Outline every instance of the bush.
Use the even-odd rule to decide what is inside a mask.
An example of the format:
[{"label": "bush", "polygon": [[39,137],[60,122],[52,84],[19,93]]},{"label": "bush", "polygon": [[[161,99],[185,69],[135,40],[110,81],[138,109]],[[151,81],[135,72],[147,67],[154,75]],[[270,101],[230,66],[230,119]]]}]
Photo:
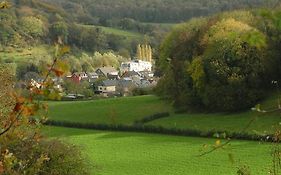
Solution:
[{"label": "bush", "polygon": [[164,113],[159,113],[143,118],[139,120],[134,121],[134,125],[141,125],[149,122],[155,120],[162,118],[169,117],[170,115],[170,113],[166,112]]},{"label": "bush", "polygon": [[137,96],[148,95],[153,94],[153,89],[151,88],[135,88],[132,90],[132,94],[133,96]]},{"label": "bush", "polygon": [[45,165],[42,167],[40,175],[41,174],[45,174],[47,175],[52,174],[56,175],[63,174],[71,175],[84,174],[90,174],[90,170],[91,170],[87,160],[86,161],[85,157],[81,156],[81,152],[79,148],[69,143],[65,143],[61,141],[57,140],[50,140],[52,141],[48,141],[41,143],[41,148],[47,152],[48,157],[49,161],[46,161]]},{"label": "bush", "polygon": [[242,133],[231,132],[231,133],[224,131],[217,131],[213,130],[209,131],[202,131],[194,129],[187,129],[169,128],[165,128],[161,126],[141,125],[138,124],[130,126],[131,125],[120,125],[122,124],[114,125],[103,124],[85,123],[81,123],[65,121],[59,121],[49,120],[44,124],[46,125],[63,127],[78,128],[88,129],[101,130],[119,131],[138,132],[150,133],[167,134],[172,135],[187,136],[198,137],[211,138],[215,138],[228,139],[226,138],[245,140],[261,141],[268,142],[273,142],[274,140],[274,135],[262,135],[250,134],[242,132]]}]

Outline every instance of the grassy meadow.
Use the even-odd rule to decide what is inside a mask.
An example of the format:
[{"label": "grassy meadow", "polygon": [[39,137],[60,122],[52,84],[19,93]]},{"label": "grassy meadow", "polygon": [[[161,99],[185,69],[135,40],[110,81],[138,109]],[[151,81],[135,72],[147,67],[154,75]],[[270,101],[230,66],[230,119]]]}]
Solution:
[{"label": "grassy meadow", "polygon": [[[156,120],[150,122],[145,125],[161,126],[166,128],[193,129],[203,131],[212,131],[210,130],[219,131],[240,132],[243,130],[247,133],[261,135],[271,134],[275,132],[279,128],[280,130],[280,113],[274,113],[270,115],[261,115],[258,113],[248,111],[246,112],[231,114],[225,114],[221,113],[213,114],[175,114],[170,117]],[[251,124],[248,128],[247,126],[251,121]]]},{"label": "grassy meadow", "polygon": [[[199,138],[129,132],[117,132],[55,127],[44,127],[44,132],[49,136],[62,139],[79,146],[93,168],[93,174],[100,175],[153,175],[157,174],[166,175],[207,175],[235,175],[238,167],[245,166],[249,166],[251,174],[258,175],[267,174],[271,166],[271,158],[272,145],[268,143],[250,141],[232,140],[229,146],[206,155],[202,157],[198,156],[201,153],[212,149],[216,143],[216,139]],[[161,112],[170,112],[171,116],[155,120],[145,125],[161,126],[169,128],[196,129],[202,131],[216,130],[234,132],[239,132],[246,126],[248,122],[254,118],[253,122],[246,132],[258,134],[264,134],[273,133],[275,124],[279,125],[280,118],[280,114],[276,113],[271,113],[264,115],[260,115],[256,112],[250,110],[243,112],[230,114],[224,113],[194,113],[176,114],[170,104],[153,95],[143,96],[106,99],[87,101],[59,102],[49,102],[50,114],[50,119],[60,121],[67,121],[84,123],[107,124],[116,124],[131,125],[136,120]],[[275,107],[277,96],[273,95],[261,103],[262,108],[266,108]],[[221,143],[226,142],[221,139]]]},{"label": "grassy meadow", "polygon": [[[93,169],[93,174],[100,175],[153,175],[157,174],[166,175],[207,175],[235,175],[238,167],[244,165],[249,166],[252,174],[259,175],[267,174],[270,167],[271,159],[270,155],[271,145],[262,143],[246,141],[235,141],[231,142],[231,146],[223,150],[222,149],[202,157],[198,157],[202,150],[205,144],[210,146],[214,144],[216,140],[210,139],[197,138],[173,136],[137,133],[117,132],[105,132],[90,130],[77,129],[53,127],[45,127],[44,132],[53,137],[63,138],[69,142],[79,145],[85,155],[89,160]],[[234,163],[229,159],[229,154],[233,155]]]},{"label": "grassy meadow", "polygon": [[165,112],[172,111],[170,105],[165,102],[160,100],[157,96],[140,96],[138,97],[128,97],[120,98],[104,99],[88,101],[58,102],[50,102],[49,105],[50,111],[49,118],[53,120],[62,121],[66,121],[86,123],[105,124],[123,124],[130,125],[136,120],[161,112]]},{"label": "grassy meadow", "polygon": [[[249,109],[243,112],[231,113],[192,113],[174,114],[169,117],[156,120],[147,123],[147,125],[161,126],[167,128],[194,129],[202,131],[207,131],[214,130],[219,131],[240,132],[243,130],[247,133],[260,135],[264,135],[271,134],[281,127],[281,114],[278,112],[262,113],[254,111]],[[275,108],[276,110],[278,107],[278,97],[277,93],[273,93],[265,100],[260,103],[261,109],[269,111]],[[248,126],[249,122],[251,124]]]},{"label": "grassy meadow", "polygon": [[0,50],[0,58],[4,60],[6,60],[8,59],[14,62],[22,61],[39,60],[46,60],[51,61],[51,57],[52,58],[50,54],[52,52],[52,48],[50,46],[44,45],[40,45],[38,46],[32,47],[25,49],[21,48],[15,49],[11,47],[10,48],[8,47],[4,49]]},{"label": "grassy meadow", "polygon": [[[91,101],[67,102],[49,102],[50,110],[50,120],[67,121],[84,123],[105,124],[118,124],[131,125],[134,121],[157,113],[166,112],[170,112],[170,117],[163,118],[146,123],[146,125],[161,126],[168,128],[193,129],[204,131],[209,131],[213,130],[220,131],[239,132],[243,130],[251,120],[252,123],[244,132],[257,134],[260,135],[273,133],[277,128],[280,128],[280,119],[281,115],[277,113],[262,114],[251,110],[237,113],[188,113],[178,114],[174,113],[172,106],[168,103],[155,96],[141,96],[137,97],[132,97],[109,99],[104,99]],[[267,109],[271,107],[277,106],[276,100],[278,96],[274,95],[261,103],[262,108]]]},{"label": "grassy meadow", "polygon": [[139,39],[143,37],[143,34],[135,32],[123,30],[111,27],[97,26],[90,25],[86,25],[78,24],[83,26],[86,27],[97,27],[102,29],[102,31],[103,31],[107,34],[113,34],[125,37],[131,39]]}]

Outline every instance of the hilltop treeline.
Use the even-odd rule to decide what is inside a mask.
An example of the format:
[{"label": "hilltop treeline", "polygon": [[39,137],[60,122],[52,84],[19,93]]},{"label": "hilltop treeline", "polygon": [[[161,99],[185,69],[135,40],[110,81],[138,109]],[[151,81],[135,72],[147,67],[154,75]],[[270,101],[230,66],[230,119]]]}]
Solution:
[{"label": "hilltop treeline", "polygon": [[[158,44],[164,34],[170,29],[170,25],[160,25],[154,23],[175,23],[185,21],[193,17],[204,16],[214,13],[231,9],[256,7],[261,6],[275,6],[280,1],[276,0],[270,0],[266,1],[260,0],[240,0],[232,1],[228,0],[218,1],[213,1],[201,0],[196,2],[189,0],[174,0],[170,1],[160,0],[147,0],[141,1],[133,0],[105,0],[101,1],[95,0],[85,0],[81,1],[75,0],[13,0],[13,8],[0,13],[2,20],[1,25],[1,44],[17,44],[24,41],[40,37],[50,42],[50,38],[52,39],[58,35],[62,35],[68,44],[90,51],[111,50],[118,51],[125,48],[132,56],[136,49],[131,46],[143,41],[138,38],[128,40],[126,37],[112,34],[106,34],[100,27],[87,27],[79,24],[89,24],[97,26],[104,26],[118,28],[124,30],[128,30],[145,34],[149,37],[149,41],[154,47]],[[26,17],[36,17],[37,19],[32,18],[21,20]],[[32,24],[32,28],[26,29]],[[28,45],[35,42],[32,40]],[[36,29],[34,27],[41,27]]]},{"label": "hilltop treeline", "polygon": [[126,18],[130,18],[138,21],[145,22],[166,22],[164,23],[170,22],[174,23],[184,21],[193,17],[204,16],[223,11],[240,8],[251,8],[261,6],[274,6],[279,0],[266,0],[268,1],[260,0],[211,0],[213,1],[205,0],[200,0],[196,1],[190,0],[144,0],[140,1],[136,0],[82,0],[62,0],[58,1],[54,0],[43,0],[46,2],[52,2],[61,5],[66,11],[70,11],[77,19],[82,18],[98,18],[98,20],[110,20]]},{"label": "hilltop treeline", "polygon": [[205,109],[213,111],[235,111],[252,107],[260,101],[268,89],[277,86],[281,79],[280,58],[281,29],[280,24],[281,14],[280,10],[253,10],[249,11],[237,11],[219,14],[211,17],[194,19],[175,28],[166,38],[161,47],[160,58],[158,61],[158,67],[163,76],[162,80],[159,84],[159,93],[173,101],[177,107],[181,107],[185,109]]}]

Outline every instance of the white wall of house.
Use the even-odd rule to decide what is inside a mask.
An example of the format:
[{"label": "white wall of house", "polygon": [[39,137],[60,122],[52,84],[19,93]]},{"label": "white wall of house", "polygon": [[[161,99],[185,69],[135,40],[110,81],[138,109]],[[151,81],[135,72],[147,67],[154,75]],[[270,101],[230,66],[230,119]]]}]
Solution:
[{"label": "white wall of house", "polygon": [[102,92],[103,93],[111,93],[116,91],[116,86],[98,86],[98,91]]},{"label": "white wall of house", "polygon": [[132,71],[138,72],[145,71],[150,71],[152,70],[152,66],[151,62],[144,61],[140,60],[134,60],[127,62],[123,62],[121,65],[120,70],[121,72]]}]

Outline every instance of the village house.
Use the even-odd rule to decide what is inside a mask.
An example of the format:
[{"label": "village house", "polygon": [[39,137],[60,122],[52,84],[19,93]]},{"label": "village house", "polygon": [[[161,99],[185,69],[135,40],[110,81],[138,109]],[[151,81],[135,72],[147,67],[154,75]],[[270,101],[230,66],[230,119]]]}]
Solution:
[{"label": "village house", "polygon": [[110,79],[118,79],[119,75],[119,72],[113,67],[100,67],[102,68],[98,68],[95,72],[99,75],[97,76],[102,77]]},{"label": "village house", "polygon": [[66,76],[67,79],[71,79],[74,82],[79,84],[82,81],[88,81],[90,83],[94,82],[95,80],[99,78],[99,75],[95,72],[88,73],[84,72],[79,72],[81,73],[73,73],[72,75]]},{"label": "village house", "polygon": [[121,77],[122,78],[124,79],[133,77],[134,76],[140,76],[142,75],[138,72],[134,71],[127,71],[123,73]]},{"label": "village house", "polygon": [[100,85],[97,86],[97,88],[96,92],[100,94],[112,94],[116,92],[117,80],[106,80],[102,81]]},{"label": "village house", "polygon": [[66,76],[66,79],[72,80],[73,82],[79,84],[82,79],[79,75],[79,74],[74,73],[71,75]]},{"label": "village house", "polygon": [[134,88],[136,88],[136,85],[132,82],[134,81],[130,80],[121,79],[119,80],[118,81],[117,89],[116,90],[121,94],[119,95],[125,96],[129,96]]},{"label": "village house", "polygon": [[121,73],[122,74],[129,71],[141,72],[142,71],[147,71],[151,72],[152,70],[152,63],[147,61],[137,60],[132,60],[128,62],[125,62],[121,63],[120,71]]}]

